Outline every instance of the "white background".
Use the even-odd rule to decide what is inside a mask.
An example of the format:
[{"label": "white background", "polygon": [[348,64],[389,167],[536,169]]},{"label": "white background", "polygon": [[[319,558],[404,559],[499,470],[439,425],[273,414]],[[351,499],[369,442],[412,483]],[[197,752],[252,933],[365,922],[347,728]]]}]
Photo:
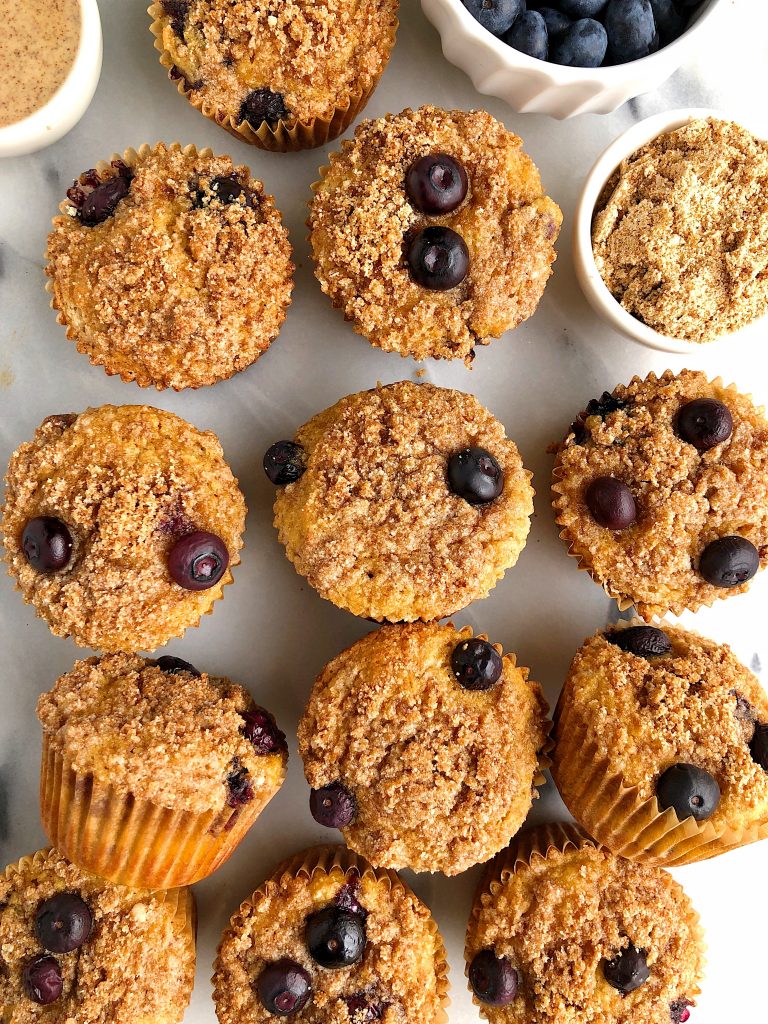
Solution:
[{"label": "white background", "polygon": [[[273,156],[236,142],[185,104],[158,63],[143,0],[101,0],[105,37],[105,67],[95,101],[81,124],[58,145],[33,157],[0,162],[0,465],[48,414],[111,402],[157,404],[219,434],[250,509],[242,563],[217,610],[167,651],[245,684],[276,716],[292,741],[288,781],[225,868],[197,887],[200,915],[199,971],[188,1022],[215,1022],[208,981],[218,938],[231,913],[282,857],[312,843],[336,837],[313,823],[293,735],[313,679],[331,656],[372,628],[314,595],[285,559],[271,525],[272,490],[260,470],[264,448],[348,392],[415,375],[417,364],[369,347],[332,308],[313,277],[305,237],[306,204],[323,152]],[[438,38],[414,0],[404,0],[399,39],[389,68],[365,113],[371,117],[429,101],[447,107],[485,107],[521,135],[566,217],[555,271],[536,316],[512,334],[479,351],[473,370],[444,363],[426,363],[426,379],[473,392],[502,420],[521,449],[538,493],[532,533],[518,564],[487,599],[457,616],[515,651],[554,702],[571,657],[583,639],[615,613],[615,607],[564,553],[548,503],[549,442],[558,438],[588,399],[637,373],[683,368],[686,358],[653,353],[613,333],[595,318],[577,289],[570,258],[570,221],[581,182],[600,151],[632,121],[673,106],[723,106],[737,118],[763,115],[768,64],[768,12],[759,0],[733,0],[721,33],[662,89],[607,116],[585,115],[563,124],[540,116],[517,116],[499,101],[483,98],[441,55]],[[259,362],[235,379],[195,393],[154,393],[106,377],[67,342],[48,305],[41,267],[49,221],[74,176],[116,151],[159,139],[212,146],[251,166],[275,196],[289,227],[298,266],[293,304],[279,339]],[[0,580],[0,866],[45,844],[36,808],[40,733],[34,712],[36,698],[82,654],[71,642],[54,638],[3,576]],[[692,1024],[765,1023],[766,843],[676,872],[701,912],[709,943],[708,975]],[[466,993],[461,949],[477,868],[456,879],[424,875],[408,879],[432,908],[449,947],[453,982],[451,1019],[458,1024],[479,1019]],[[749,593],[687,618],[699,630],[731,645],[754,668],[768,664],[766,572]],[[735,382],[764,401],[768,398],[765,349],[754,347],[698,353],[686,363]],[[536,820],[565,813],[551,784],[535,810]]]}]

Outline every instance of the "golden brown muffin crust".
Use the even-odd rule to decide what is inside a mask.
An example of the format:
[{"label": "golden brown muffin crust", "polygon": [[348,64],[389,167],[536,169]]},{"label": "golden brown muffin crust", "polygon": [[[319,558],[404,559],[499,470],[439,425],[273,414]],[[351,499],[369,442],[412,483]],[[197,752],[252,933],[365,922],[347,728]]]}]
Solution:
[{"label": "golden brown muffin crust", "polygon": [[365,637],[334,659],[318,677],[299,727],[299,748],[309,784],[316,789],[340,780],[355,796],[358,811],[352,823],[343,830],[347,844],[377,865],[456,874],[498,852],[521,826],[534,799],[537,755],[546,737],[546,704],[538,684],[528,680],[528,670],[516,666],[514,655],[505,655],[501,679],[487,691],[464,690],[453,674],[450,657],[457,646],[472,636],[472,629],[416,623],[404,626],[385,626]]},{"label": "golden brown muffin crust", "polygon": [[[310,218],[316,273],[323,289],[360,334],[379,347],[417,358],[460,358],[471,362],[476,344],[484,344],[533,315],[557,257],[553,248],[563,218],[559,207],[546,196],[536,167],[522,149],[522,141],[484,111],[446,111],[427,106],[359,124],[353,142],[344,143],[317,187]],[[469,273],[459,286],[444,292],[427,290],[412,281],[404,259],[404,239],[427,225],[447,225],[462,236],[470,253]],[[405,190],[406,172],[417,159],[432,152],[446,152],[463,165],[469,177],[469,195],[457,212],[428,218],[412,207]]]},{"label": "golden brown muffin crust", "polygon": [[[506,437],[503,426],[469,394],[405,381],[348,396],[299,429],[295,440],[305,449],[307,469],[298,481],[280,490],[275,501],[275,524],[290,561],[321,595],[359,615],[394,621],[445,617],[488,593],[509,566],[513,565],[524,545],[533,508],[530,474],[524,469],[516,446]],[[485,448],[497,459],[505,475],[503,493],[491,504],[473,506],[449,490],[446,477],[448,458],[471,445]]]}]

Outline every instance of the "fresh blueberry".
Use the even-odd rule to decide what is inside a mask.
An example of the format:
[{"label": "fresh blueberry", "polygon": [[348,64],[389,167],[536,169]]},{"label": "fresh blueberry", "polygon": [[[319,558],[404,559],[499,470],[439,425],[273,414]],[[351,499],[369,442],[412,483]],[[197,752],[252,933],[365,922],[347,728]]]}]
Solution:
[{"label": "fresh blueberry", "polygon": [[768,724],[758,724],[749,745],[750,752],[753,759],[765,772],[768,772]]},{"label": "fresh blueberry", "polygon": [[608,983],[624,995],[630,994],[650,979],[650,971],[647,964],[647,957],[645,951],[638,949],[631,943],[614,958],[603,961],[603,974]]},{"label": "fresh blueberry", "polygon": [[712,541],[702,552],[699,559],[699,572],[705,581],[718,588],[729,588],[738,586],[752,579],[760,567],[759,552],[751,542],[741,536],[726,536]]},{"label": "fresh blueberry", "polygon": [[505,957],[497,957],[493,949],[485,949],[476,954],[469,967],[469,982],[477,999],[487,1005],[496,1006],[505,1006],[513,1002],[517,994],[519,983],[518,972]]},{"label": "fresh blueberry", "polygon": [[236,808],[246,805],[253,800],[254,794],[249,771],[236,756],[230,764],[230,769],[225,780],[228,792],[227,799],[227,805],[232,808]]},{"label": "fresh blueberry", "polygon": [[609,0],[559,0],[559,6],[561,11],[569,17],[575,20],[580,19],[589,19],[593,18],[603,10]]},{"label": "fresh blueberry", "polygon": [[651,0],[655,23],[661,39],[665,43],[671,42],[681,35],[686,25],[687,18],[680,9],[679,0]]},{"label": "fresh blueberry", "polygon": [[278,728],[273,716],[260,707],[255,706],[241,714],[245,723],[241,730],[244,737],[251,743],[258,754],[266,755],[285,749],[286,745],[285,734]]},{"label": "fresh blueberry", "polygon": [[681,439],[696,447],[698,451],[705,452],[728,440],[733,431],[733,420],[729,408],[723,403],[714,399],[703,398],[688,402],[679,410],[677,421],[677,432]]},{"label": "fresh blueberry", "polygon": [[531,10],[522,13],[503,37],[505,42],[518,51],[540,60],[546,60],[548,55],[548,34],[546,22],[540,12]]},{"label": "fresh blueberry", "polygon": [[426,154],[411,165],[406,174],[405,185],[407,194],[414,208],[428,215],[435,216],[449,213],[458,208],[465,199],[468,189],[468,178],[465,168],[450,155],[444,153]]},{"label": "fresh blueberry", "polygon": [[637,521],[637,511],[635,501],[631,491],[624,482],[609,476],[596,478],[585,491],[585,502],[593,518],[598,525],[613,531],[619,531],[627,528]]},{"label": "fresh blueberry", "polygon": [[204,531],[194,531],[179,539],[170,550],[168,561],[169,573],[177,584],[187,590],[198,591],[209,589],[217,584],[225,574],[229,563],[229,556],[224,542],[217,535]]},{"label": "fresh blueberry", "polygon": [[604,24],[608,39],[608,56],[615,63],[624,63],[644,57],[651,51],[656,33],[656,27],[650,0],[609,0],[604,16]]},{"label": "fresh blueberry", "polygon": [[275,485],[282,486],[295,482],[302,476],[306,469],[304,448],[292,441],[284,440],[275,443],[268,449],[264,456],[263,463],[264,470],[269,480]]},{"label": "fresh blueberry", "polygon": [[163,672],[171,674],[179,672],[185,672],[197,678],[201,678],[201,673],[190,663],[177,657],[168,655],[164,655],[156,659],[155,664]]},{"label": "fresh blueberry", "polygon": [[622,650],[640,657],[650,658],[656,656],[660,656],[670,653],[672,646],[668,636],[659,628],[646,625],[641,625],[611,632],[605,634],[604,638]]},{"label": "fresh blueberry", "polygon": [[54,953],[67,953],[82,946],[89,938],[93,924],[92,914],[88,906],[79,894],[70,892],[61,892],[42,902],[38,907],[35,917],[35,929],[39,940],[45,949]]},{"label": "fresh blueberry", "polygon": [[525,9],[525,0],[462,0],[465,7],[480,24],[494,35],[501,36],[508,30]]},{"label": "fresh blueberry", "polygon": [[61,971],[58,961],[52,956],[37,956],[25,964],[22,973],[22,984],[27,995],[31,1000],[39,1005],[50,1005],[60,997],[63,987],[63,983]]},{"label": "fresh blueberry", "polygon": [[451,660],[452,671],[462,687],[469,690],[487,690],[495,684],[501,676],[503,668],[502,658],[488,641],[477,638],[470,638],[457,645],[454,649]]},{"label": "fresh blueberry", "polygon": [[337,969],[347,967],[359,961],[363,955],[366,944],[366,928],[365,921],[361,916],[342,909],[333,904],[307,917],[305,931],[305,937],[310,955],[321,966],[328,969]]},{"label": "fresh blueberry", "polygon": [[713,814],[719,805],[721,793],[720,788],[715,778],[702,768],[681,762],[670,767],[659,778],[656,785],[656,797],[662,810],[672,808],[681,821],[691,817],[698,821],[706,820]]},{"label": "fresh blueberry", "polygon": [[550,54],[552,62],[566,66],[591,68],[600,66],[605,58],[608,42],[605,29],[601,23],[593,19],[585,18],[573,23],[559,38],[551,49]]},{"label": "fresh blueberry", "polygon": [[257,129],[263,122],[267,122],[273,129],[280,120],[288,118],[290,114],[285,104],[283,95],[268,88],[259,88],[249,93],[243,101],[240,108],[238,119],[239,124],[245,121]]},{"label": "fresh blueberry", "polygon": [[340,782],[335,782],[320,788],[312,790],[310,796],[310,810],[313,817],[318,823],[326,827],[342,829],[350,824],[354,819],[357,812],[357,802],[350,790]]},{"label": "fresh blueberry", "polygon": [[502,493],[504,485],[504,472],[495,457],[485,449],[477,447],[469,447],[453,454],[448,461],[447,474],[449,487],[452,492],[472,505],[480,505],[490,503]]},{"label": "fresh blueberry", "polygon": [[463,238],[455,231],[445,226],[431,226],[423,229],[415,234],[407,248],[407,261],[411,276],[415,283],[429,290],[444,291],[458,286],[465,279],[469,265],[469,253]]},{"label": "fresh blueberry", "polygon": [[308,972],[298,963],[286,957],[275,962],[269,963],[263,969],[256,983],[256,989],[261,1003],[268,1012],[280,1016],[288,1016],[298,1012],[305,1006],[312,992],[311,978]]},{"label": "fresh blueberry", "polygon": [[571,24],[571,19],[560,11],[552,7],[542,7],[537,10],[543,18],[545,22],[550,43],[552,43],[562,35]]},{"label": "fresh blueberry", "polygon": [[39,572],[48,573],[59,571],[67,566],[71,558],[73,543],[69,528],[58,518],[44,516],[35,518],[27,522],[22,535],[22,549],[29,564]]}]

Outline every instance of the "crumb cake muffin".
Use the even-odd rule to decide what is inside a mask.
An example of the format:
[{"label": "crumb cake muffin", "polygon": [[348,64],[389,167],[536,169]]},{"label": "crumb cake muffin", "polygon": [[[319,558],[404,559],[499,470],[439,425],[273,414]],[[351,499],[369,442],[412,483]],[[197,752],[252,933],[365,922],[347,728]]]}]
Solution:
[{"label": "crumb cake muffin", "polygon": [[280,5],[259,0],[161,0],[149,8],[161,61],[184,96],[202,113],[244,141],[272,150],[300,149],[320,145],[342,133],[364,107],[387,64],[397,29],[398,0],[325,0],[321,5],[307,0],[284,0]]},{"label": "crumb cake muffin", "polygon": [[313,815],[323,825],[341,828],[347,844],[377,866],[456,874],[488,858],[508,843],[521,826],[544,779],[538,757],[548,733],[547,708],[539,685],[528,679],[528,670],[517,666],[515,658],[470,629],[432,623],[385,626],[364,637],[329,663],[317,680],[298,730],[299,748],[312,792],[310,804]]},{"label": "crumb cake muffin", "polygon": [[285,1015],[335,1024],[362,1024],[376,1020],[388,1024],[446,1024],[447,966],[442,940],[429,910],[394,872],[375,869],[343,847],[319,847],[302,852],[286,862],[242,904],[222,936],[214,971],[214,998],[219,1024],[259,1024]]},{"label": "crumb cake muffin", "polygon": [[48,416],[30,441],[13,453],[6,476],[6,497],[2,521],[2,535],[8,567],[24,597],[58,636],[70,636],[78,645],[109,651],[155,650],[212,610],[239,559],[246,510],[244,500],[214,433],[198,430],[174,414],[144,406],[103,406],[83,413]]},{"label": "crumb cake muffin", "polygon": [[600,632],[588,639],[574,658],[557,708],[553,775],[567,808],[592,836],[618,854],[651,863],[679,864],[711,857],[723,851],[768,836],[768,697],[755,677],[726,647],[664,622],[663,628],[639,624]]},{"label": "crumb cake muffin", "polygon": [[507,438],[503,427],[471,394],[405,381],[347,396],[300,428],[294,441],[276,442],[265,455],[264,464],[269,479],[280,487],[275,504],[275,524],[289,560],[321,595],[355,614],[376,620],[405,621],[442,618],[487,595],[524,547],[533,508],[533,489],[515,444]]},{"label": "crumb cake muffin", "polygon": [[685,1024],[698,994],[704,959],[702,937],[698,916],[682,888],[666,871],[617,858],[572,825],[548,825],[524,833],[489,866],[477,889],[467,934],[465,954],[470,988],[483,1016],[493,1024]]},{"label": "crumb cake muffin", "polygon": [[553,506],[569,551],[623,610],[633,605],[646,620],[670,610],[678,614],[745,591],[749,580],[768,563],[768,420],[749,398],[718,380],[710,381],[700,372],[684,370],[677,376],[667,370],[660,378],[652,374],[590,401],[557,449],[553,480]]},{"label": "crumb cake muffin", "polygon": [[380,348],[406,356],[472,360],[476,349],[534,314],[556,257],[554,246],[563,218],[559,207],[545,195],[537,168],[523,151],[521,140],[485,111],[449,111],[428,106],[360,124],[353,141],[344,143],[316,186],[309,223],[316,273],[323,289],[359,333]]},{"label": "crumb cake muffin", "polygon": [[226,861],[284,781],[288,754],[285,739],[270,713],[255,704],[248,691],[226,679],[211,677],[178,658],[166,656],[154,661],[131,654],[115,654],[81,661],[38,700],[37,713],[43,728],[41,803],[43,824],[52,843],[78,865],[115,883],[151,888],[168,888],[200,881]]},{"label": "crumb cake muffin", "polygon": [[195,971],[195,912],[192,891],[186,888],[155,892],[117,887],[79,869],[55,850],[42,850],[8,867],[0,877],[0,1018],[7,1024],[180,1024],[190,999]]},{"label": "crumb cake muffin", "polygon": [[228,378],[257,360],[277,335],[290,301],[293,267],[287,233],[273,200],[244,165],[235,166],[229,156],[214,156],[211,151],[160,144],[151,149],[147,145],[81,174],[70,190],[48,240],[47,271],[59,322],[67,326],[67,335],[93,363],[138,385],[177,389],[195,388]]}]

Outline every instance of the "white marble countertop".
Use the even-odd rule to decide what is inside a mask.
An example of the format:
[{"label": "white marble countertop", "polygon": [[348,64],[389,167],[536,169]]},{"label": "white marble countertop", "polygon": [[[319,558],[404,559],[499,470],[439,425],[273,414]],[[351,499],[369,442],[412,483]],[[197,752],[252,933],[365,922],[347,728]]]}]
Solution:
[{"label": "white marble countertop", "polygon": [[[310,184],[324,158],[322,151],[291,155],[265,154],[235,141],[200,116],[177,95],[155,57],[143,0],[101,0],[105,39],[104,69],[95,100],[80,125],[57,145],[32,157],[0,161],[0,465],[47,415],[109,402],[157,404],[218,433],[250,508],[244,555],[228,599],[168,651],[247,685],[293,735],[312,681],[328,659],[371,627],[318,598],[286,561],[271,525],[272,489],[260,470],[264,448],[348,392],[415,375],[417,364],[369,347],[330,306],[312,275],[304,226]],[[414,0],[403,0],[402,24],[392,62],[365,113],[371,117],[428,101],[447,107],[485,107],[521,135],[566,218],[555,271],[536,316],[512,334],[479,351],[473,370],[444,363],[425,363],[425,379],[472,392],[501,419],[520,447],[539,494],[531,537],[519,563],[489,597],[455,618],[483,629],[518,654],[554,701],[572,655],[583,639],[615,613],[615,607],[564,553],[548,503],[549,457],[545,450],[588,399],[637,373],[683,368],[686,358],[651,352],[609,331],[592,313],[577,288],[570,257],[570,219],[581,182],[596,156],[622,129],[643,116],[676,106],[715,106],[739,116],[762,114],[768,65],[768,11],[761,0],[733,0],[721,34],[659,92],[633,101],[610,116],[584,115],[563,124],[540,116],[516,116],[502,102],[479,96],[463,74],[443,60],[437,35]],[[290,229],[298,266],[293,304],[279,339],[257,364],[231,381],[195,393],[157,393],[109,378],[74,350],[47,304],[41,260],[50,218],[74,176],[110,153],[158,139],[211,146],[249,164],[276,198]],[[36,698],[83,653],[70,642],[54,638],[3,576],[0,580],[0,865],[45,844],[36,807],[40,732],[34,713]],[[709,943],[708,976],[691,1024],[764,1021],[765,871],[768,843],[676,872],[701,911]],[[283,856],[330,836],[308,814],[306,785],[293,741],[288,781],[226,867],[197,887],[200,916],[198,981],[186,1020],[193,1024],[214,1024],[209,979],[216,944],[229,915]],[[451,1020],[456,1024],[479,1020],[466,991],[461,950],[471,896],[478,869],[454,879],[421,875],[410,880],[433,909],[449,948],[453,982]],[[701,631],[732,646],[755,670],[768,663],[768,572],[748,594],[687,618]],[[753,346],[686,360],[768,400],[767,355]],[[565,813],[551,784],[534,811],[537,821]]]}]

